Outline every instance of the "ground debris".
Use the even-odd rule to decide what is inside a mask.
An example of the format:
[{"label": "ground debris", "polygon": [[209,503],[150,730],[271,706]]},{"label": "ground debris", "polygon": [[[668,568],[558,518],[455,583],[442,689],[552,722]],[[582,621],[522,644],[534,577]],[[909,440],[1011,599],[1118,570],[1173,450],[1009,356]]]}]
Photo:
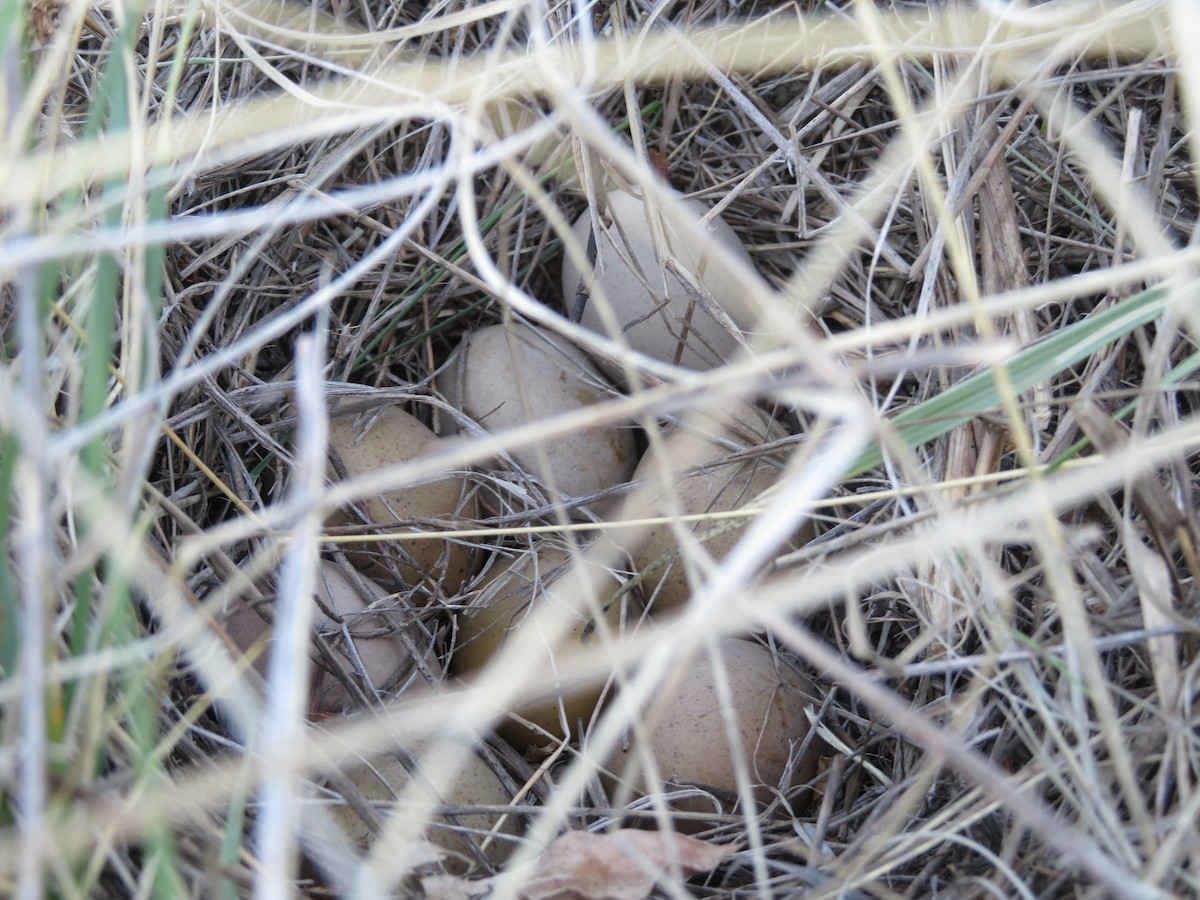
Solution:
[{"label": "ground debris", "polygon": [[521,900],[642,900],[662,878],[683,878],[712,869],[730,854],[734,848],[727,845],[717,845],[683,835],[627,829],[604,834],[572,831],[559,836],[543,854],[533,874],[521,890]]}]

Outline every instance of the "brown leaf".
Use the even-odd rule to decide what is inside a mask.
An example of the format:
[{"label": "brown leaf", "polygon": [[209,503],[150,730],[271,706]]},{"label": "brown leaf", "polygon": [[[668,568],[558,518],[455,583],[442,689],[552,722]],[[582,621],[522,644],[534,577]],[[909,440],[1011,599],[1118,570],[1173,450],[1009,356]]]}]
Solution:
[{"label": "brown leaf", "polygon": [[603,834],[574,831],[559,836],[546,850],[521,891],[521,900],[643,900],[662,877],[680,876],[684,877],[710,870],[732,852],[732,847],[711,844],[695,838],[669,833],[625,829]]},{"label": "brown leaf", "polygon": [[470,900],[483,894],[491,889],[490,880],[470,881],[450,875],[432,875],[421,878],[421,885],[425,900]]},{"label": "brown leaf", "polygon": [[[1168,629],[1175,625],[1173,590],[1174,584],[1167,564],[1161,556],[1146,545],[1138,531],[1131,523],[1126,522],[1124,529],[1125,555],[1138,590],[1144,627],[1149,630]],[[1147,638],[1147,648],[1161,704],[1164,709],[1173,709],[1180,692],[1181,678],[1179,663],[1179,647],[1175,634],[1167,634]]]}]

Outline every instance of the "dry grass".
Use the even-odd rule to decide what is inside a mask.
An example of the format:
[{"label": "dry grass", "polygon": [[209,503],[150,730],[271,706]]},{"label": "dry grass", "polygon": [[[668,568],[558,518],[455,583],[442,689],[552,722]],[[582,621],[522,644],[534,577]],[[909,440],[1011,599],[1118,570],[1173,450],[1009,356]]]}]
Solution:
[{"label": "dry grass", "polygon": [[[1200,449],[1195,140],[1200,70],[1182,49],[1200,24],[1188,3],[951,5],[932,14],[923,4],[610,3],[594,7],[356,3],[58,4],[0,9],[0,106],[7,124],[0,161],[0,739],[0,894],[22,896],[418,895],[430,867],[413,830],[391,825],[367,853],[338,838],[325,783],[357,802],[334,764],[347,752],[407,748],[452,761],[514,700],[539,688],[519,647],[500,658],[475,690],[385,711],[357,687],[365,715],[304,719],[309,660],[309,605],[317,557],[353,547],[353,528],[321,532],[326,514],[349,498],[452,473],[523,500],[502,514],[446,524],[455,540],[515,558],[546,532],[569,544],[597,529],[511,460],[557,433],[634,419],[643,425],[746,397],[774,410],[791,433],[774,444],[785,466],[728,558],[694,562],[706,576],[682,614],[562,660],[564,671],[616,670],[617,702],[577,740],[527,759],[494,737],[486,743],[523,835],[496,896],[517,891],[521,869],[555,833],[653,813],[596,778],[595,764],[682,662],[718,635],[749,631],[819,683],[809,713],[825,745],[813,803],[798,785],[756,816],[718,815],[700,823],[738,851],[709,876],[661,881],[664,897],[1185,897],[1200,893],[1200,748],[1196,707]],[[325,394],[397,401],[435,426],[452,415],[432,381],[463,333],[520,315],[587,346],[614,349],[561,316],[562,235],[606,177],[640,184],[673,213],[650,159],[664,160],[671,186],[718,209],[748,247],[761,280],[745,282],[764,324],[745,353],[712,373],[665,379],[582,415],[493,436],[472,429],[442,452],[334,487],[323,480]],[[415,652],[396,679],[429,681],[485,571],[456,592],[412,584],[386,601]],[[257,675],[222,636],[221,610],[272,598],[279,639],[264,704]],[[499,135],[489,110],[505,95],[524,131]],[[796,550],[787,543],[811,516],[819,537]]]}]

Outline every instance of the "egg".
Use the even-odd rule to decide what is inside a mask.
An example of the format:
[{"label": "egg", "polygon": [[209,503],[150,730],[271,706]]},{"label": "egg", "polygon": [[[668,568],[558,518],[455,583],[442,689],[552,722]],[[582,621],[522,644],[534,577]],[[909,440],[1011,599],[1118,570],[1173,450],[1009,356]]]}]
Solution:
[{"label": "egg", "polygon": [[[328,435],[331,480],[348,479],[411,460],[438,455],[441,440],[417,418],[394,405],[358,412],[338,411],[331,415]],[[398,540],[343,544],[346,559],[390,591],[420,586],[433,596],[454,596],[473,570],[474,558],[471,546],[451,539]],[[478,501],[469,481],[460,475],[449,474],[417,485],[406,485],[366,498],[358,503],[359,512],[344,508],[331,517],[330,524],[341,526],[369,523],[379,531],[413,532],[451,530],[462,520],[478,518]]]},{"label": "egg", "polygon": [[[405,816],[404,800],[414,803],[410,815],[415,818],[422,815],[422,806],[430,802],[446,807],[503,807],[510,803],[510,796],[502,781],[484,759],[472,750],[461,763],[444,756],[424,754],[428,744],[415,741],[408,753],[420,766],[420,797],[415,801],[404,796],[414,779],[397,754],[385,754],[366,760],[355,754],[347,754],[339,764],[343,772],[384,821],[390,816]],[[448,870],[461,874],[479,864],[473,847],[479,848],[489,866],[499,867],[508,859],[515,845],[512,837],[518,834],[519,824],[515,816],[489,812],[472,812],[454,816],[454,822],[444,814],[434,815],[421,829],[424,839],[458,857],[446,862]],[[371,829],[358,813],[336,795],[336,786],[328,787],[336,798],[330,811],[346,837],[365,848],[375,840]],[[497,835],[489,840],[486,833],[494,829]]]},{"label": "egg", "polygon": [[[537,645],[539,676],[534,683],[544,686],[543,697],[517,707],[513,712],[559,740],[565,739],[563,715],[576,738],[577,721],[589,722],[603,693],[606,680],[603,676],[569,680],[556,678],[555,660],[600,640],[593,612],[597,604],[604,606],[605,623],[615,633],[630,625],[640,609],[635,597],[629,594],[610,602],[623,583],[615,574],[572,555],[562,545],[548,541],[532,552],[524,553],[501,566],[487,577],[470,607],[458,616],[456,646],[451,662],[452,670],[471,684],[494,677],[487,665],[521,629],[541,629],[537,614],[541,609],[555,608],[566,611],[570,624],[564,634],[548,634]],[[497,732],[516,748],[551,743],[546,734],[506,718],[497,725]]]},{"label": "egg", "polygon": [[[427,683],[415,660],[414,651],[423,655],[423,666],[435,679],[441,676],[441,666],[430,646],[422,646],[420,633],[411,628],[404,612],[385,603],[368,611],[368,607],[387,597],[389,592],[363,576],[352,577],[331,561],[322,560],[318,568],[314,596],[313,627],[332,655],[332,660],[367,699],[392,700],[408,683]],[[314,648],[310,685],[310,713],[338,713],[359,707],[359,700]],[[261,641],[266,644],[253,665],[260,675],[266,676],[273,631],[271,623],[255,609],[245,605],[236,608],[224,621],[225,632],[239,649],[247,653]],[[340,618],[340,623],[327,616],[327,610]]]},{"label": "egg", "polygon": [[[782,437],[785,433],[754,406],[742,402],[726,412],[695,413],[664,434],[661,454],[652,445],[635,469],[634,481],[645,481],[650,486],[626,506],[623,516],[630,519],[662,517],[674,512],[668,498],[675,497],[680,515],[730,512],[749,504],[777,481],[783,461],[754,454],[731,460],[739,449],[752,450],[766,441]],[[669,522],[640,530],[614,529],[612,538],[628,552],[642,578],[641,586],[650,611],[658,615],[682,608],[692,594],[692,584],[676,532]],[[741,537],[747,520],[715,519],[683,524],[685,528],[701,540],[705,551],[717,560],[723,559]],[[675,476],[668,488],[661,485],[662,461]],[[805,529],[795,540],[802,542],[811,538],[811,529]]]},{"label": "egg", "polygon": [[[603,402],[610,394],[600,375],[582,351],[555,335],[530,326],[496,324],[466,335],[438,382],[438,388],[448,401],[490,431],[498,431],[540,421]],[[631,425],[610,425],[576,430],[540,441],[541,455],[533,447],[515,450],[512,455],[515,462],[565,499],[586,497],[628,481],[636,461],[636,449]],[[445,417],[451,428],[454,420]]]},{"label": "egg", "polygon": [[[608,334],[601,312],[602,296],[610,306],[622,337],[632,349],[658,360],[697,371],[720,366],[738,350],[739,339],[698,300],[679,277],[667,270],[657,253],[648,218],[648,208],[639,197],[615,189],[605,196],[599,215],[601,233],[596,239],[596,280],[583,307],[580,322],[589,329]],[[682,236],[663,218],[666,246],[679,268],[695,278],[705,299],[725,313],[740,330],[747,330],[755,324],[754,310],[746,300],[746,285],[716,267],[705,244],[718,243],[753,271],[753,263],[743,245],[728,224],[716,216],[705,225],[709,241],[702,243]],[[562,271],[564,305],[569,314],[575,309],[582,274],[570,254],[565,254]],[[573,225],[572,236],[580,248],[587,248],[592,229],[592,212],[586,211]],[[697,221],[709,211],[700,202],[680,200],[684,210]],[[623,380],[623,369],[606,360],[600,364],[613,379]]]},{"label": "egg", "polygon": [[[383,588],[362,576],[355,579],[330,562],[323,562],[318,574],[317,597],[328,611],[341,619],[340,623],[320,610],[313,623],[320,638],[333,654],[333,661],[368,699],[376,698],[385,702],[395,698],[411,681],[416,685],[429,684],[414,662],[418,653],[429,675],[438,679],[443,672],[427,636],[422,644],[422,633],[411,625],[412,611],[384,602],[374,609],[367,608],[389,595]],[[329,669],[322,660],[317,662],[311,695],[311,708],[314,712],[335,713],[357,709],[359,704],[340,676]]]},{"label": "egg", "polygon": [[[783,783],[792,755],[798,752],[810,729],[804,706],[816,696],[811,682],[764,646],[752,641],[728,638],[717,641],[736,724],[735,739],[731,745],[717,689],[717,674],[711,657],[704,652],[668,679],[640,715],[641,729],[631,730],[628,742],[617,747],[603,765],[627,788],[646,794],[691,785],[715,789],[714,796],[733,795],[723,812],[730,813],[739,788],[734,763],[735,754],[745,760],[758,803],[769,803],[775,789],[788,790],[808,783],[815,776],[820,749],[813,741],[797,762],[789,783]],[[689,797],[670,801],[671,808],[681,812],[714,813],[713,804],[705,798]],[[646,775],[646,758],[652,758],[662,785],[650,781]],[[676,822],[680,830],[698,830],[695,822]]]}]

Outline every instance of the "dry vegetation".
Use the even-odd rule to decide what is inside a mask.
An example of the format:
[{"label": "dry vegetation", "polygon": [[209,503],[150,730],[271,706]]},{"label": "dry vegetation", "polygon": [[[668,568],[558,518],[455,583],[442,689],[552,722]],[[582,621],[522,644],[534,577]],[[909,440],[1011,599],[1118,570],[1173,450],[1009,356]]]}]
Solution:
[{"label": "dry vegetation", "polygon": [[[217,621],[228,607],[304,592],[319,552],[337,557],[355,528],[319,529],[340,498],[321,476],[319,433],[305,419],[324,393],[395,401],[431,424],[451,415],[432,381],[463,333],[522,315],[580,338],[561,315],[562,234],[605,178],[663,184],[722,209],[764,280],[745,289],[770,311],[768,334],[724,368],[656,385],[595,414],[644,423],[744,396],[777,413],[787,467],[734,554],[708,572],[684,613],[564,663],[615,666],[629,694],[650,693],[710,638],[748,630],[818,684],[808,710],[824,744],[812,796],[799,784],[753,816],[708,816],[698,836],[734,851],[713,870],[690,878],[667,865],[655,891],[674,897],[1156,897],[1200,894],[1197,577],[1200,428],[1194,119],[1200,104],[1200,66],[1183,53],[1200,24],[1190,3],[925,5],[616,0],[594,4],[342,2],[67,3],[0,8],[0,109],[6,114],[0,184],[0,896],[456,895],[423,847],[396,831],[365,852],[339,838],[326,806],[300,817],[347,749],[390,748],[396,733],[440,754],[534,683],[511,657],[471,692],[386,711],[362,695],[363,716],[304,717],[302,652],[276,672],[264,704]],[[503,897],[520,890],[522,865],[565,828],[605,831],[621,812],[594,767],[631,713],[617,704],[587,739],[526,756],[492,736],[484,757],[501,776],[522,839],[500,878],[480,854],[471,878]],[[435,681],[482,574],[458,589],[408,584],[385,602],[413,652],[399,683]],[[457,470],[486,487],[485,460],[579,426],[552,421],[499,440],[472,432],[439,454],[342,487],[360,495]],[[510,470],[530,501],[504,514],[451,523],[457,541],[516,557],[547,531],[575,540],[562,507]],[[819,537],[796,550],[786,544],[810,516]],[[496,129],[498,97],[526,130]],[[770,16],[740,34],[713,28]]]}]

